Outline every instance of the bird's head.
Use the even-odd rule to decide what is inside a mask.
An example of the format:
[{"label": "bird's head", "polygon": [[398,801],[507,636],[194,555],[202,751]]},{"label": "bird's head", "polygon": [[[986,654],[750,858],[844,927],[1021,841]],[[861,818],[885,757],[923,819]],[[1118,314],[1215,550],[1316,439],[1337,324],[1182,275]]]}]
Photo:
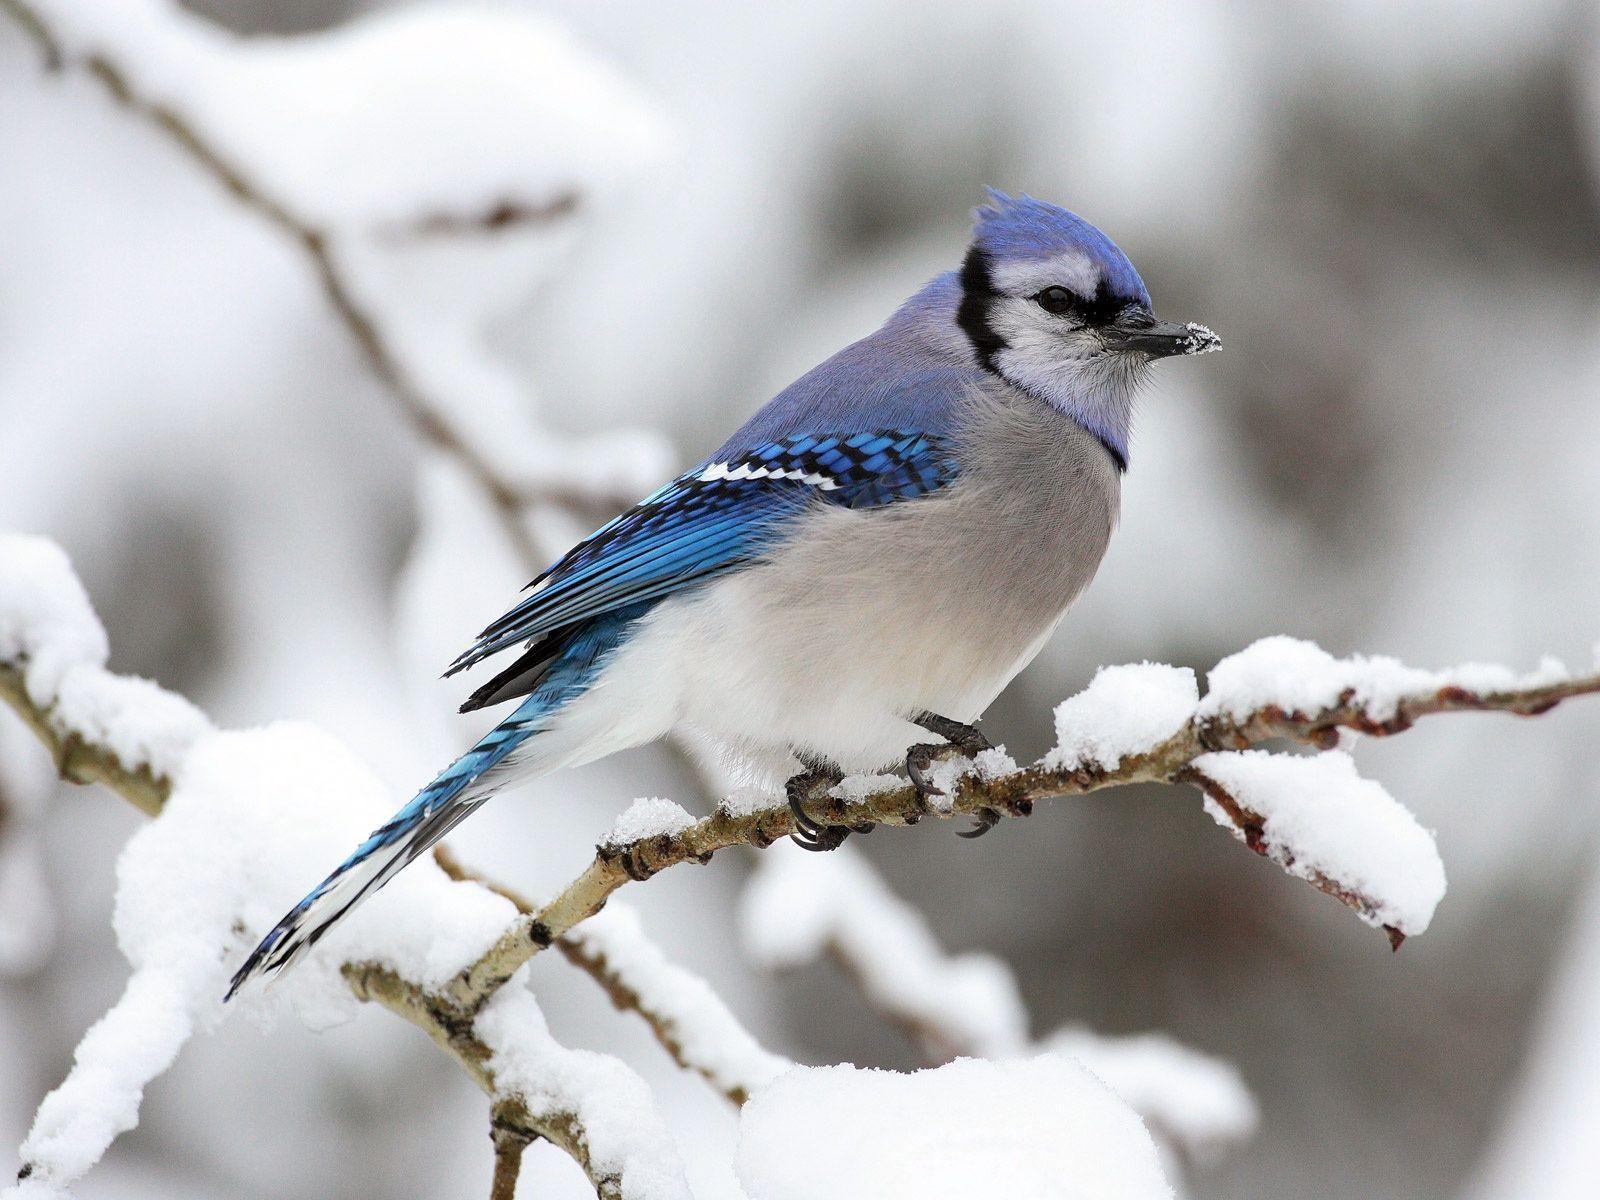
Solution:
[{"label": "bird's head", "polygon": [[961,295],[957,317],[982,365],[1082,422],[1124,463],[1133,392],[1155,359],[1217,350],[1221,340],[1206,327],[1160,320],[1153,314],[1149,292],[1127,256],[1100,230],[1067,210],[1026,196],[1012,198],[991,189],[990,202],[976,209],[974,235],[960,275]]}]

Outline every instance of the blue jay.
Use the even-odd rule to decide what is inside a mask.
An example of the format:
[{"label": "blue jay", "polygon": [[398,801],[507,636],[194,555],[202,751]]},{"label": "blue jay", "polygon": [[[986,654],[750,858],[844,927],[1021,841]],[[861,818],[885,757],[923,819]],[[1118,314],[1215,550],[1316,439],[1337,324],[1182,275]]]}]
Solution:
[{"label": "blue jay", "polygon": [[1048,203],[991,191],[960,269],[937,276],[874,333],[839,352],[773,398],[712,455],[576,545],[449,667],[449,675],[516,647],[521,653],[466,700],[463,712],[518,699],[517,708],[374,833],[266,936],[234,978],[229,996],[254,975],[291,964],[341,919],[512,779],[539,776],[683,731],[711,740],[779,779],[789,772],[797,841],[813,850],[837,847],[845,831],[811,822],[795,800],[826,780],[900,761],[923,789],[933,747],[911,744],[927,729],[969,755],[989,746],[971,723],[1038,651],[1096,571],[1117,518],[1121,473],[1127,468],[1133,396],[1153,359],[1215,350],[1220,340],[1203,326],[1157,321],[1140,275],[1109,237],[1076,215]]}]

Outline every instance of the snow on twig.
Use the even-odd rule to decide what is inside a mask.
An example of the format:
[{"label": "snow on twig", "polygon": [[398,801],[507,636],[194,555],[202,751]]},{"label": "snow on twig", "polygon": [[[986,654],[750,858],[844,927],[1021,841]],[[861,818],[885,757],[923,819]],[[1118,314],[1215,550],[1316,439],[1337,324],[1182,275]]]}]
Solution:
[{"label": "snow on twig", "polygon": [[533,996],[524,987],[501,989],[474,1021],[474,1030],[491,1054],[484,1065],[494,1082],[495,1096],[545,1120],[571,1120],[581,1137],[583,1165],[601,1197],[617,1196],[618,1200],[688,1200],[690,1194],[681,1159],[643,1080],[619,1060],[596,1052],[568,1049],[552,1039]]},{"label": "snow on twig", "polygon": [[[620,1010],[637,1012],[678,1065],[698,1073],[736,1105],[794,1064],[762,1047],[703,978],[670,961],[645,931],[636,911],[616,902],[561,937],[556,944],[564,956],[596,980]],[[477,880],[511,900],[524,915],[534,912],[537,907],[514,891],[489,881],[457,862],[451,852],[442,847],[434,852],[436,860],[451,878]]]},{"label": "snow on twig", "polygon": [[49,749],[62,776],[77,782],[109,782],[108,774],[126,775],[123,785],[130,800],[148,814],[159,810],[167,782],[188,752],[212,727],[190,703],[145,680],[111,674],[104,667],[109,651],[105,633],[63,551],[43,538],[0,534],[0,697],[10,702]]},{"label": "snow on twig", "polygon": [[1336,750],[1305,757],[1250,751],[1208,753],[1195,759],[1185,777],[1205,791],[1207,812],[1252,849],[1351,907],[1363,921],[1386,930],[1396,950],[1403,939],[1425,931],[1446,889],[1445,872],[1431,835],[1376,782],[1361,778],[1350,755]]}]

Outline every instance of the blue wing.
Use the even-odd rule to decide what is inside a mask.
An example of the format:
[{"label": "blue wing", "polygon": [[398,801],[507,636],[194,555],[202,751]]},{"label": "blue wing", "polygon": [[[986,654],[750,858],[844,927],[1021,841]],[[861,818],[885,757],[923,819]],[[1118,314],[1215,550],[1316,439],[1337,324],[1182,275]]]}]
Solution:
[{"label": "blue wing", "polygon": [[622,607],[653,600],[727,572],[761,553],[807,505],[820,501],[852,508],[872,508],[929,494],[953,482],[958,470],[948,439],[916,431],[884,430],[860,433],[794,435],[707,462],[676,479],[584,540],[531,584],[532,594],[489,627],[448,669],[451,674],[519,642],[533,648],[579,622]]}]

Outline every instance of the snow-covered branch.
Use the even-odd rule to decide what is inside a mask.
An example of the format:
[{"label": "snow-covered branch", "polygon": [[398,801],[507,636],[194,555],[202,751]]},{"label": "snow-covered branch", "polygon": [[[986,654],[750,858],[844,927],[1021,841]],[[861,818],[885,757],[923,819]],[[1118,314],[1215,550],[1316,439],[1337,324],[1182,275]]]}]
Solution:
[{"label": "snow-covered branch", "polygon": [[[108,673],[106,637],[64,555],[40,539],[0,535],[0,697],[25,720],[73,781],[102,783],[157,819],[137,836],[119,865],[117,933],[135,970],[121,999],[81,1042],[72,1074],[44,1103],[23,1152],[26,1184],[35,1190],[57,1187],[86,1172],[118,1133],[136,1124],[143,1087],[168,1066],[194,1030],[220,1020],[225,963],[248,947],[310,871],[393,802],[369,775],[320,732],[291,725],[244,733],[219,732],[187,702],[146,681]],[[616,1059],[563,1047],[551,1039],[532,996],[522,987],[503,988],[468,1020],[440,1000],[441,985],[480,953],[526,902],[445,857],[413,868],[416,887],[394,889],[403,911],[372,919],[348,941],[346,959],[290,985],[292,1002],[321,1018],[340,1004],[327,985],[381,1004],[419,1027],[463,1066],[492,1099],[498,1183],[514,1178],[515,1145],[540,1137],[563,1149],[585,1170],[599,1195],[624,1200],[688,1196],[680,1164],[642,1081]],[[622,1007],[637,1011],[676,1059],[738,1101],[791,1065],[757,1044],[700,979],[667,960],[621,909],[562,948]]]},{"label": "snow-covered branch", "polygon": [[[511,14],[420,13],[357,24],[343,33],[342,54],[296,50],[289,40],[268,51],[250,48],[164,0],[0,0],[0,5],[38,44],[49,67],[79,69],[183,151],[236,201],[283,233],[303,254],[329,305],[408,423],[427,444],[461,464],[491,503],[511,542],[530,560],[542,560],[525,527],[524,510],[535,501],[606,510],[630,502],[653,482],[666,455],[660,441],[630,430],[583,445],[561,445],[527,423],[517,386],[462,349],[473,335],[438,337],[440,322],[400,312],[385,280],[384,249],[449,236],[499,237],[560,226],[585,202],[587,187],[625,173],[630,160],[648,160],[661,133],[653,115],[624,85],[550,26]],[[411,133],[399,104],[426,104],[430,86],[454,92],[445,106],[463,125],[427,139],[389,137],[389,128]],[[341,129],[349,110],[317,111],[318,99],[357,88],[394,102],[388,109],[368,98],[357,108],[385,128]],[[392,81],[393,62],[433,62],[441,77]],[[604,113],[605,137],[586,137],[567,113]],[[518,82],[475,113],[466,100],[492,92],[500,74]],[[449,67],[473,71],[478,85],[470,94],[450,88]],[[507,120],[525,130],[514,142],[503,136]],[[430,147],[420,161],[413,146]]]},{"label": "snow-covered branch", "polygon": [[[1309,759],[1273,755],[1271,769],[1260,772],[1254,745],[1280,739],[1331,747],[1345,729],[1381,736],[1402,732],[1424,715],[1473,711],[1537,715],[1572,697],[1600,692],[1600,670],[1575,676],[1550,659],[1529,675],[1478,663],[1440,672],[1419,671],[1387,658],[1335,658],[1308,643],[1275,636],[1218,663],[1203,700],[1188,670],[1153,664],[1104,668],[1087,689],[1057,708],[1058,745],[1037,764],[1020,769],[1000,752],[950,761],[941,775],[949,793],[931,803],[908,784],[892,779],[848,779],[836,788],[814,791],[801,805],[811,819],[829,825],[913,825],[926,818],[1030,816],[1037,803],[1134,783],[1192,783],[1207,790],[1215,816],[1260,852],[1352,907],[1363,920],[1385,928],[1393,942],[1425,930],[1445,886],[1432,838],[1380,786],[1357,777],[1340,750]],[[784,800],[724,802],[712,815],[673,831],[600,845],[590,866],[543,908],[524,917],[448,989],[455,1002],[469,1012],[527,960],[595,912],[621,887],[682,863],[706,863],[716,852],[734,845],[765,847],[791,833],[794,818]],[[1261,787],[1229,804],[1229,781],[1247,777]]]}]

